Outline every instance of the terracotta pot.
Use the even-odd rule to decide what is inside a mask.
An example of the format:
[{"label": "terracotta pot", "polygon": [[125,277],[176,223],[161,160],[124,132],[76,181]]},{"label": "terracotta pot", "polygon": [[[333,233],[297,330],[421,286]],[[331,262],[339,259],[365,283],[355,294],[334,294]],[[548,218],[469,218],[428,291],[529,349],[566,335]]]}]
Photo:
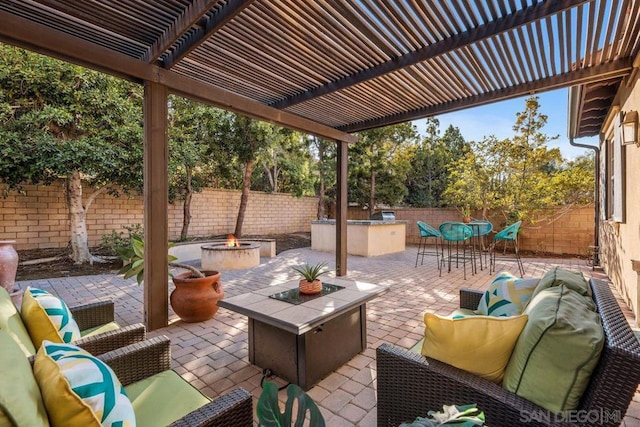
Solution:
[{"label": "terracotta pot", "polygon": [[217,302],[224,297],[224,291],[220,282],[220,273],[216,271],[203,271],[205,278],[191,278],[191,272],[186,272],[174,275],[173,280],[176,289],[170,294],[170,302],[175,313],[185,322],[198,322],[210,319],[214,316],[218,309]]},{"label": "terracotta pot", "polygon": [[18,254],[14,248],[15,240],[0,240],[0,286],[4,287],[11,294],[14,290],[15,280],[19,259]]},{"label": "terracotta pot", "polygon": [[463,220],[462,218],[463,223],[467,224],[471,222],[471,218],[469,217],[463,217]]},{"label": "terracotta pot", "polygon": [[305,279],[301,279],[299,283],[299,289],[301,293],[306,294],[316,294],[322,291],[322,282],[318,279],[314,280],[313,282],[309,282]]}]

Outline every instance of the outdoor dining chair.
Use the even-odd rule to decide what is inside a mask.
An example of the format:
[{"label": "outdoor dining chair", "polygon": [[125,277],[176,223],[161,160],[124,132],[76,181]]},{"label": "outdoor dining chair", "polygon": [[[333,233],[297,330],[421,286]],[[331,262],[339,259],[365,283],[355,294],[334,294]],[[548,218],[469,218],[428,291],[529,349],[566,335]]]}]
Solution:
[{"label": "outdoor dining chair", "polygon": [[[464,277],[466,281],[466,263],[469,262],[471,263],[475,260],[470,238],[474,235],[471,227],[465,224],[457,222],[444,222],[439,226],[439,230],[445,243],[447,244],[448,254],[447,258],[448,262],[448,272],[451,272],[452,254],[454,243],[456,249],[455,257],[456,269],[461,261],[463,265]],[[460,257],[460,249],[462,249],[462,257]],[[442,258],[441,262],[445,263],[445,258]],[[469,251],[469,255],[467,255],[467,251]],[[472,274],[473,272],[473,264],[472,266]]]},{"label": "outdoor dining chair", "polygon": [[496,247],[498,243],[503,242],[503,255],[502,259],[506,259],[510,258],[506,254],[506,249],[509,242],[513,244],[515,257],[511,258],[516,260],[521,276],[522,278],[524,275],[524,269],[523,264],[519,255],[519,250],[517,236],[522,221],[519,221],[508,226],[496,234],[490,247],[490,273],[493,273],[496,269]]},{"label": "outdoor dining chair", "polygon": [[484,250],[485,258],[485,266],[487,266],[487,258],[488,248],[485,248],[485,239],[493,229],[493,224],[486,220],[472,220],[469,224],[472,228],[474,240],[473,244],[478,244],[479,255],[478,256],[480,263],[480,269],[483,270],[482,257],[482,253]]},{"label": "outdoor dining chair", "polygon": [[[440,261],[440,257],[443,257],[442,234],[436,229],[422,221],[417,221],[417,225],[419,230],[420,236],[418,251],[417,253],[415,267],[417,267],[419,257],[421,256],[421,265],[423,265],[425,255],[430,256],[435,256],[439,271],[441,268]],[[429,238],[435,238],[435,250],[427,249],[427,242]]]}]

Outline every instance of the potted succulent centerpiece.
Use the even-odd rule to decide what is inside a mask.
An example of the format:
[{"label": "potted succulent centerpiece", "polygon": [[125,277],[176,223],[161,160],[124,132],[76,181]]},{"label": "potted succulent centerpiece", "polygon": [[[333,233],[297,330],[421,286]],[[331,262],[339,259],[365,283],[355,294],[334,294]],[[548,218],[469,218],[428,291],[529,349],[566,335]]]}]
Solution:
[{"label": "potted succulent centerpiece", "polygon": [[463,207],[462,207],[460,211],[462,215],[463,224],[464,223],[470,223],[471,221],[471,210],[469,206],[467,205]]},{"label": "potted succulent centerpiece", "polygon": [[321,262],[313,265],[306,263],[302,266],[297,266],[291,267],[297,272],[301,274],[303,278],[299,281],[299,289],[302,294],[315,294],[322,291],[322,283],[319,279],[319,276],[327,272],[322,270],[327,266],[327,262]]},{"label": "potted succulent centerpiece", "polygon": [[[175,313],[185,322],[199,322],[212,318],[218,310],[217,302],[225,296],[220,280],[220,273],[216,271],[202,271],[191,265],[175,262],[176,257],[168,255],[167,261],[169,266],[186,269],[186,272],[171,275],[175,287],[170,296],[171,305]],[[139,285],[143,282],[144,264],[144,243],[141,237],[131,235],[131,245],[123,249],[119,255],[125,264],[118,272],[126,278],[135,277]]]}]

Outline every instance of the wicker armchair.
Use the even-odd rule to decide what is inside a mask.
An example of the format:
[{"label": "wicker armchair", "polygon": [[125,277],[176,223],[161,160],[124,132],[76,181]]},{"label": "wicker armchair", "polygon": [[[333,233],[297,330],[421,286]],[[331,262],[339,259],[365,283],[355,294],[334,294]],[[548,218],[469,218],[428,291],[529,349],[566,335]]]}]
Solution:
[{"label": "wicker armchair", "polygon": [[[394,426],[419,416],[425,416],[428,410],[440,410],[444,404],[458,404],[477,403],[479,408],[485,412],[487,425],[508,427],[524,424],[528,426],[590,425],[583,420],[572,423],[561,423],[557,421],[566,421],[549,414],[546,410],[489,381],[441,362],[423,357],[419,354],[386,343],[377,348],[377,404],[378,426]],[[596,425],[618,426],[623,418],[640,382],[640,346],[607,283],[591,279],[590,284],[593,291],[593,297],[602,320],[606,341],[601,357],[578,407],[581,415],[597,414],[598,418]],[[460,290],[461,308],[476,308],[483,292]]]},{"label": "wicker armchair", "polygon": [[[148,377],[171,369],[170,339],[165,336],[161,336],[112,351],[98,357],[104,361],[112,368],[124,387]],[[230,426],[244,427],[253,425],[253,414],[252,395],[242,388],[238,388],[214,400],[171,424],[172,427],[217,426],[223,427]],[[169,404],[172,402],[158,402],[158,404]]]},{"label": "wicker armchair", "polygon": [[[138,324],[122,327],[114,323],[114,302],[103,300],[69,308],[81,332],[112,323],[109,328],[103,328],[109,331],[86,336],[74,341],[74,344],[85,349],[94,355],[98,355],[133,343],[143,341],[146,337],[146,327],[142,324]],[[28,356],[35,354],[33,339],[29,334],[23,320],[22,315],[13,302],[4,288],[0,288],[0,329],[6,329],[18,341],[22,343],[23,349]]]},{"label": "wicker armchair", "polygon": [[[146,339],[146,328],[142,323],[135,324],[119,328],[119,329],[90,336],[74,341],[74,344],[86,350],[90,353],[95,355],[99,355],[112,350],[138,342],[142,341]],[[80,330],[83,331],[113,322],[114,322],[114,305],[113,301],[99,301],[69,308]]]}]

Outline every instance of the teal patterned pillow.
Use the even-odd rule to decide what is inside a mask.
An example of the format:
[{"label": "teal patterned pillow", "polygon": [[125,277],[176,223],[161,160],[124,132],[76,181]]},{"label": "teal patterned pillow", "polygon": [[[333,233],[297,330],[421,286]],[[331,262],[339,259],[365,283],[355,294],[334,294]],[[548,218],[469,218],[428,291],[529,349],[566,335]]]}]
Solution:
[{"label": "teal patterned pillow", "polygon": [[69,309],[64,301],[43,290],[28,287],[24,294],[21,310],[21,315],[31,337],[35,347],[38,348],[44,339],[56,342],[64,342],[68,343],[81,338],[80,330]]},{"label": "teal patterned pillow", "polygon": [[100,360],[74,345],[55,343],[45,340],[35,356],[34,373],[43,397],[51,426],[93,426],[134,427],[136,422],[133,407],[123,387],[110,367]]},{"label": "teal patterned pillow", "polygon": [[506,271],[502,271],[496,276],[486,292],[484,293],[476,311],[477,314],[501,317],[510,316],[516,316],[522,314],[532,295],[540,279],[539,278],[527,279],[522,279],[517,277]]}]

